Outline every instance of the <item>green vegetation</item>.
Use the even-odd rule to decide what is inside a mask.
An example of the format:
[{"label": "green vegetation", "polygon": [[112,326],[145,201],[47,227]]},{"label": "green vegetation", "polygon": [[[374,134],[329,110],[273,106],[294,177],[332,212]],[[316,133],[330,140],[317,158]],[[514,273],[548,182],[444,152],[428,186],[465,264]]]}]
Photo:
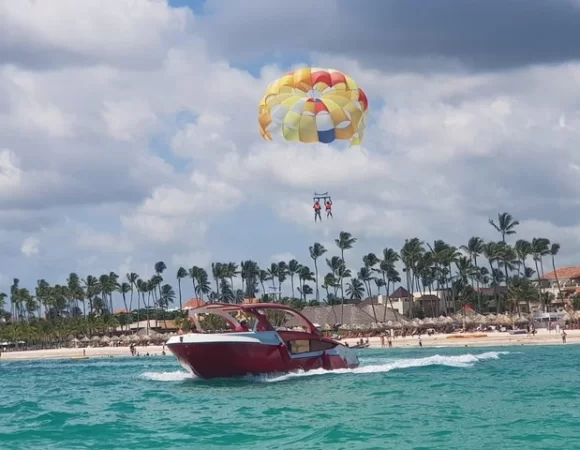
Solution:
[{"label": "green vegetation", "polygon": [[[196,295],[207,302],[241,303],[243,299],[261,296],[263,301],[280,301],[299,309],[309,305],[340,305],[369,296],[391,293],[400,283],[411,293],[427,294],[444,290],[450,293],[452,306],[444,313],[450,313],[468,304],[478,311],[489,311],[491,302],[495,312],[519,312],[520,302],[542,301],[545,309],[549,308],[550,298],[537,281],[544,275],[544,263],[550,263],[555,271],[555,258],[561,246],[541,237],[534,237],[529,241],[520,239],[511,244],[506,241],[515,235],[519,222],[506,212],[488,222],[499,233],[500,240],[485,242],[479,237],[473,237],[464,245],[457,247],[440,240],[428,243],[416,237],[406,239],[400,251],[387,247],[378,255],[370,252],[362,257],[362,267],[356,270],[346,267],[345,254],[355,247],[357,239],[347,232],[341,232],[335,242],[336,255],[326,256],[330,250],[317,242],[308,248],[314,270],[296,260],[273,263],[267,268],[260,268],[256,261],[246,260],[239,263],[212,263],[209,273],[202,267],[179,268],[176,274],[177,294],[171,284],[165,282],[167,267],[163,261],[155,262],[151,278],[141,278],[137,273],[127,273],[124,278],[113,272],[97,277],[90,275],[83,279],[71,272],[64,285],[51,285],[43,279],[38,281],[33,293],[15,278],[8,294],[0,293],[0,340],[59,340],[71,334],[101,333],[132,322],[152,318],[184,322],[182,312],[166,312],[170,305],[183,306],[182,285],[189,280]],[[122,299],[124,312],[113,314],[114,294]],[[421,317],[431,314],[416,307],[412,311],[412,316]],[[291,297],[283,297],[282,292],[289,281]],[[492,295],[482,295],[480,288],[490,288]],[[318,283],[320,271],[327,271]],[[395,267],[402,264],[402,273]]]}]

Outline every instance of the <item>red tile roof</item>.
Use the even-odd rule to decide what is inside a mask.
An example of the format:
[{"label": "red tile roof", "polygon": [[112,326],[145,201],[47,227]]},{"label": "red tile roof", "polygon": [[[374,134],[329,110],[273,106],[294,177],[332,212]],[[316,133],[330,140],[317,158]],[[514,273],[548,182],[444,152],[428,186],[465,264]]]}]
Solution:
[{"label": "red tile roof", "polygon": [[190,300],[183,304],[182,309],[183,310],[189,309],[193,309],[205,305],[205,303],[202,299],[196,298],[191,298]]},{"label": "red tile roof", "polygon": [[580,267],[574,266],[576,267],[566,267],[557,269],[555,272],[553,271],[544,275],[543,279],[552,280],[550,279],[555,279],[557,274],[559,280],[565,279],[569,279],[580,278]]},{"label": "red tile roof", "polygon": [[121,309],[115,309],[113,313],[114,315],[121,314],[129,314],[127,313],[131,312],[124,308],[119,308]]}]

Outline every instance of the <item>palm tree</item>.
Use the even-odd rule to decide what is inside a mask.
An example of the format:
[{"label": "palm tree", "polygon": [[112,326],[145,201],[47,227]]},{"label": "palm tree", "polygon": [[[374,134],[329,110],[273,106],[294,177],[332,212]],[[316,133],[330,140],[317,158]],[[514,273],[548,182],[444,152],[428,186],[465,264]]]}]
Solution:
[{"label": "palm tree", "polygon": [[197,283],[195,290],[195,294],[200,296],[203,300],[205,294],[208,297],[211,292],[211,287],[208,274],[206,270],[202,268],[198,268],[198,270],[195,279]]},{"label": "palm tree", "polygon": [[516,241],[514,248],[517,257],[520,263],[523,268],[523,275],[526,276],[527,269],[526,265],[526,261],[528,257],[532,256],[532,248],[531,243],[522,239]]},{"label": "palm tree", "polygon": [[[342,265],[345,266],[344,252],[347,250],[352,249],[353,245],[355,244],[357,239],[353,237],[350,233],[343,231],[339,232],[339,238],[335,239],[335,243],[340,250],[341,256]],[[342,299],[341,308],[341,321],[343,320],[344,314],[344,303],[345,299],[344,297],[343,278],[339,278],[340,283],[341,295]]]},{"label": "palm tree", "polygon": [[182,303],[182,299],[181,280],[189,275],[186,269],[182,267],[179,267],[178,272],[177,270],[176,276],[178,284],[179,300],[180,309],[181,311],[183,306]]},{"label": "palm tree", "polygon": [[558,253],[560,249],[560,244],[558,243],[552,243],[550,249],[549,248],[549,253],[551,256],[552,262],[552,266],[558,289],[559,295],[559,299],[563,301],[563,297],[560,284],[559,281],[555,264],[555,257]]},{"label": "palm tree", "polygon": [[309,247],[310,257],[314,260],[315,274],[315,283],[316,301],[319,301],[319,292],[318,271],[317,260],[327,251],[323,245],[317,242]]},{"label": "palm tree", "polygon": [[188,274],[192,281],[193,290],[194,296],[197,295],[196,280],[198,279],[200,272],[202,269],[201,268],[197,266],[193,266],[188,270]]},{"label": "palm tree", "polygon": [[[472,261],[475,268],[479,270],[477,259],[483,252],[484,242],[482,238],[476,236],[472,236],[468,241],[467,245],[462,245],[459,249],[466,251]],[[479,277],[476,277],[477,292],[478,302],[478,310],[481,310],[481,295],[480,288]]]},{"label": "palm tree", "polygon": [[159,261],[154,264],[154,270],[156,275],[155,280],[155,284],[159,291],[159,298],[161,298],[161,284],[163,280],[162,275],[162,274],[167,268],[166,264],[162,261]]},{"label": "palm tree", "polygon": [[346,292],[350,299],[354,299],[361,300],[364,295],[364,286],[363,282],[359,279],[355,277],[356,278],[352,278],[350,283],[347,283],[347,287]]},{"label": "palm tree", "polygon": [[[160,289],[159,306],[163,312],[167,309],[169,304],[174,302],[175,298],[175,293],[171,285],[165,283]],[[163,313],[164,326],[166,330],[167,326],[165,320],[165,315]]]},{"label": "palm tree", "polygon": [[264,283],[269,280],[271,279],[267,271],[263,270],[260,270],[258,275],[259,281],[262,291],[262,298],[266,295],[267,295]]},{"label": "palm tree", "polygon": [[231,288],[233,291],[234,287],[234,283],[233,279],[237,277],[238,274],[240,274],[239,267],[235,262],[230,262],[226,264],[225,265],[225,271],[230,281]]},{"label": "palm tree", "polygon": [[129,282],[130,288],[130,295],[129,310],[131,313],[132,309],[132,307],[134,288],[136,291],[137,287],[137,284],[136,284],[139,277],[136,273],[131,272],[126,274],[127,281]]},{"label": "palm tree", "polygon": [[215,292],[217,297],[219,298],[220,293],[218,281],[222,278],[224,277],[225,269],[223,264],[218,262],[219,263],[213,263],[211,264],[212,276],[215,282],[215,286],[216,288]]},{"label": "palm tree", "polygon": [[295,298],[294,285],[294,276],[296,276],[299,272],[301,268],[301,266],[297,260],[293,259],[289,261],[288,266],[288,272],[290,276],[292,292],[292,298]]},{"label": "palm tree", "polygon": [[129,310],[126,299],[126,294],[130,292],[131,290],[131,286],[126,282],[122,282],[116,286],[119,293],[121,293],[125,310],[128,313],[132,312]]},{"label": "palm tree", "polygon": [[268,278],[272,283],[272,292],[274,297],[275,297],[276,287],[276,280],[279,276],[279,269],[278,264],[274,263],[271,263],[271,265],[269,269],[267,269]]},{"label": "palm tree", "polygon": [[[543,268],[540,273],[540,269],[543,265],[543,257],[550,254],[550,241],[545,238],[536,238],[534,237],[531,242],[531,249],[532,255],[536,268],[538,288],[539,290],[540,298],[542,301],[544,308],[544,312],[547,312],[547,300],[545,297],[542,288]],[[541,265],[538,268],[538,262]]]},{"label": "palm tree", "polygon": [[[490,274],[492,275],[492,279],[495,280],[498,278],[493,276],[496,269],[493,267],[493,263],[499,259],[499,247],[498,243],[494,242],[488,242],[484,244],[482,254],[488,261],[490,269]],[[496,304],[496,312],[499,313],[500,311],[500,306],[499,293],[497,289],[498,285],[497,283],[493,285]]]},{"label": "palm tree", "polygon": [[[519,225],[519,222],[512,217],[509,213],[505,212],[503,213],[498,213],[498,220],[497,224],[491,219],[489,219],[489,223],[494,227],[494,229],[500,233],[502,237],[502,243],[506,246],[506,235],[512,235],[516,234],[515,228]],[[509,284],[508,267],[506,257],[509,253],[509,249],[506,255],[506,252],[502,253],[503,258],[500,258],[503,260],[505,280],[506,286],[509,291]]]},{"label": "palm tree", "polygon": [[496,224],[493,219],[489,219],[489,223],[501,234],[502,238],[502,242],[506,243],[505,238],[508,235],[512,235],[516,234],[515,228],[519,225],[519,222],[512,217],[510,213],[505,212],[503,213],[498,213],[498,223]]},{"label": "palm tree", "polygon": [[278,296],[280,300],[282,297],[282,286],[283,282],[287,279],[288,271],[288,266],[286,262],[285,261],[282,261],[278,262],[277,272],[278,276]]},{"label": "palm tree", "polygon": [[0,292],[0,310],[4,310],[3,309],[5,306],[6,302],[7,294],[3,292]]}]

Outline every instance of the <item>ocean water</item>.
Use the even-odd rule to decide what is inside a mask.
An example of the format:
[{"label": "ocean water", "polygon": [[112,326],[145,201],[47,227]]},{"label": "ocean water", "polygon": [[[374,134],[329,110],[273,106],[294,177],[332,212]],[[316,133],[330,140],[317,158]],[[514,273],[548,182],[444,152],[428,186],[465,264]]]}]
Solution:
[{"label": "ocean water", "polygon": [[193,378],[183,371],[173,357],[153,357],[23,362],[0,361],[0,449],[366,449],[580,449],[580,346],[495,348],[360,350],[361,368],[334,372],[315,372],[269,377],[205,381]]}]

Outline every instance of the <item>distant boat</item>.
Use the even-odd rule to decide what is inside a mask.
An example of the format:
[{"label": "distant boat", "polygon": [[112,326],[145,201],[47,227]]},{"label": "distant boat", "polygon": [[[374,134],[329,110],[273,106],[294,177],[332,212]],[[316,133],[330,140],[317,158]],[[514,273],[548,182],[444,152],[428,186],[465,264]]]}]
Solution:
[{"label": "distant boat", "polygon": [[85,360],[90,358],[87,356],[74,356],[69,358],[72,360]]}]

